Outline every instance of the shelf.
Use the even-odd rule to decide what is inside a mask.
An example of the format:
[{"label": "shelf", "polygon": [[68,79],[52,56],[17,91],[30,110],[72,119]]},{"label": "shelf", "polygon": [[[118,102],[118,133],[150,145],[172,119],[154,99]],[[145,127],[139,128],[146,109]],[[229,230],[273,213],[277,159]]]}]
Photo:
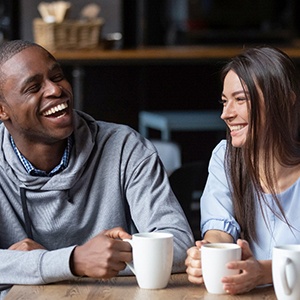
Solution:
[{"label": "shelf", "polygon": [[[80,62],[81,64],[113,62],[117,62],[121,63],[128,62],[134,62],[177,61],[183,60],[184,61],[200,61],[212,59],[227,59],[240,53],[244,48],[240,46],[214,46],[187,46],[165,47],[154,47],[133,49],[115,50],[91,49],[93,50],[56,50],[51,53],[59,60],[65,63]],[[292,58],[296,59],[300,59],[300,48],[296,47],[289,47],[285,46],[280,48]]]}]

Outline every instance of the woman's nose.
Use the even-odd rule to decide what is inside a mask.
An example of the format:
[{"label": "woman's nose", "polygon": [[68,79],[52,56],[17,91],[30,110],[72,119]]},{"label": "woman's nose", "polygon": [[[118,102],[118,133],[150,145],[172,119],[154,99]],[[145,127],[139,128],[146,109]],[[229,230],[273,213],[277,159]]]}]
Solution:
[{"label": "woman's nose", "polygon": [[223,110],[221,115],[221,119],[225,120],[228,119],[229,119],[235,116],[236,114],[236,112],[234,102],[230,101],[229,101],[223,106]]}]

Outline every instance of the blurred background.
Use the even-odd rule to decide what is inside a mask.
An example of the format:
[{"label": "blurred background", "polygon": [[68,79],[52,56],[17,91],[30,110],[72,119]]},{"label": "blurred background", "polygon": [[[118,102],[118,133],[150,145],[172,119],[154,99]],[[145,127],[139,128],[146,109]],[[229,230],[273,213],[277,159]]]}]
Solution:
[{"label": "blurred background", "polygon": [[[53,52],[54,56],[63,57],[60,61],[67,76],[73,86],[74,93],[80,100],[80,108],[97,119],[106,121],[126,124],[141,132],[141,116],[148,116],[155,126],[148,128],[148,136],[154,143],[168,172],[173,189],[181,203],[192,226],[196,238],[200,238],[199,225],[199,199],[207,177],[207,166],[212,150],[221,139],[225,137],[225,128],[219,118],[222,108],[218,102],[222,89],[219,74],[221,68],[234,52],[240,51],[244,47],[256,45],[270,45],[289,50],[298,68],[300,64],[299,38],[300,34],[300,0],[294,0],[97,0],[93,1],[79,0],[70,0],[71,8],[67,18],[78,19],[83,8],[88,4],[95,3],[101,7],[99,17],[104,19],[104,24],[99,35],[99,48],[76,52],[71,49],[63,52],[63,56],[58,49]],[[37,0],[0,0],[0,41],[15,39],[24,39],[34,41],[33,20],[41,17],[37,8],[41,1]],[[167,141],[163,139],[162,128],[169,129],[180,124],[185,130],[174,130]],[[171,127],[168,123],[170,112],[176,112],[176,118]],[[157,57],[149,55],[149,49],[155,49]],[[197,130],[193,130],[190,124],[198,121]],[[208,131],[207,128],[216,126],[222,129]],[[143,112],[154,113],[149,115]]]},{"label": "blurred background", "polygon": [[[232,45],[240,47],[257,44],[269,44],[281,47],[297,47],[298,43],[300,23],[299,12],[300,1],[293,0],[130,0],[70,0],[71,8],[68,17],[77,19],[83,7],[89,3],[97,3],[101,8],[100,15],[105,21],[100,37],[104,39],[112,34],[117,33],[122,37],[110,51],[122,51],[126,49],[140,49],[153,47],[197,47],[212,45],[221,49]],[[213,110],[222,112],[218,102],[222,88],[219,79],[219,71],[226,60],[224,58],[206,59],[198,58],[190,60],[174,60],[170,61],[162,59],[151,63],[127,62],[115,60],[102,62],[96,61],[81,66],[81,77],[84,81],[83,86],[83,104],[82,109],[98,119],[126,124],[138,130],[139,126],[139,115],[140,111],[201,110]],[[34,18],[40,17],[37,7],[41,1],[37,0],[0,0],[0,36],[2,40],[19,38],[30,40],[34,40],[32,23]],[[219,133],[205,132],[173,132],[172,139],[181,145],[183,162],[209,158],[212,149],[221,137],[225,137]],[[71,82],[74,78],[74,64],[61,62]],[[150,133],[153,138],[160,138],[160,133],[152,129]]]},{"label": "blurred background", "polygon": [[[174,45],[208,43],[221,43],[253,42],[278,42],[282,43],[289,42],[298,36],[299,30],[299,1],[295,0],[185,0],[97,0],[93,1],[77,0],[71,0],[70,18],[77,18],[81,9],[87,4],[92,2],[101,5],[101,16],[105,18],[104,35],[113,32],[124,32],[125,41],[124,46],[153,45]],[[1,0],[0,10],[1,20],[1,31],[5,33],[7,37],[18,36],[25,39],[32,39],[32,19],[39,16],[37,7],[41,0]]]}]

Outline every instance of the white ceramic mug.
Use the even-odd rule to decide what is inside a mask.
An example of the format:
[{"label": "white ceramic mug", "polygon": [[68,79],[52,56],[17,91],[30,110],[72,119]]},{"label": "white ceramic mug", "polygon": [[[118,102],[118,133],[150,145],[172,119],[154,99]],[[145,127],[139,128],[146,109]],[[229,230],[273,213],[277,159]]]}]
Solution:
[{"label": "white ceramic mug", "polygon": [[202,272],[205,286],[208,292],[212,294],[224,294],[226,293],[223,288],[223,284],[220,280],[225,276],[229,276],[234,275],[239,273],[239,270],[232,270],[227,268],[226,264],[232,261],[237,261],[241,260],[241,248],[237,244],[231,243],[211,243],[202,245],[200,250],[201,254]]},{"label": "white ceramic mug", "polygon": [[157,232],[151,232],[149,233],[141,233],[133,234],[132,240],[126,239],[123,240],[130,243],[132,247],[133,262],[127,264],[136,276],[139,287],[146,289],[161,289],[166,287],[170,278],[173,261],[173,235],[169,233]]},{"label": "white ceramic mug", "polygon": [[300,245],[284,245],[282,246],[277,246],[273,248],[272,269],[273,283],[276,295],[279,300],[300,300]]}]

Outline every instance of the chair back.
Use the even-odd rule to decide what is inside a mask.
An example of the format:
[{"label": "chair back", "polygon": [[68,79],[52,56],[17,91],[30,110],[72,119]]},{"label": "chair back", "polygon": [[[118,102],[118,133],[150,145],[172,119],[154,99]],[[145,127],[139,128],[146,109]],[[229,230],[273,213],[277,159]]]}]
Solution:
[{"label": "chair back", "polygon": [[169,177],[169,180],[174,193],[181,205],[185,213],[193,232],[196,239],[200,239],[200,199],[203,190],[205,186],[208,174],[208,161],[203,160],[184,164],[179,168],[174,171]]},{"label": "chair back", "polygon": [[174,170],[178,169],[181,165],[181,150],[178,144],[174,142],[158,140],[151,140],[151,141],[157,150],[159,156],[161,160],[168,175],[169,176],[171,175]]}]

